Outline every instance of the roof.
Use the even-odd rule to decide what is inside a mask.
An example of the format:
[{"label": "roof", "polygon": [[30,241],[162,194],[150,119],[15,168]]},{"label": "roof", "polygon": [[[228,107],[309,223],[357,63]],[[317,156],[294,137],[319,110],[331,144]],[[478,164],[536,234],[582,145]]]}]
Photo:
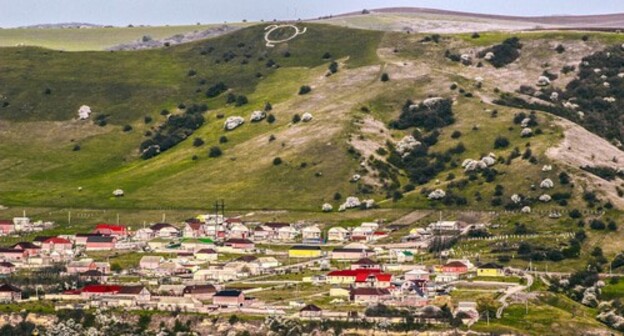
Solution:
[{"label": "roof", "polygon": [[197,254],[218,254],[216,253],[218,252],[213,249],[208,248],[206,249],[201,249],[194,253]]},{"label": "roof", "polygon": [[369,258],[362,258],[353,263],[353,264],[358,265],[378,265],[378,263]]},{"label": "roof", "polygon": [[374,277],[376,281],[387,282],[391,281],[392,276],[391,274],[381,273],[372,273],[368,274],[364,273],[360,273],[356,275],[356,277],[355,281],[358,282],[365,282],[370,276]]},{"label": "roof", "polygon": [[198,285],[186,286],[183,291],[184,294],[198,294],[215,293],[217,292],[216,287],[210,284],[206,284],[208,285]]},{"label": "roof", "polygon": [[0,225],[14,225],[13,221],[11,220],[0,220]]},{"label": "roof", "polygon": [[290,250],[311,250],[320,251],[322,247],[318,246],[298,245],[295,245],[290,248]]},{"label": "roof", "polygon": [[7,267],[12,268],[10,267],[15,267],[15,265],[9,262],[5,262],[7,261],[3,262],[0,262],[0,267]]},{"label": "roof", "polygon": [[70,244],[72,243],[68,240],[63,238],[57,237],[51,237],[44,241],[43,242],[43,243],[54,244]]},{"label": "roof", "polygon": [[299,311],[304,312],[308,311],[311,312],[319,312],[323,310],[317,306],[313,304],[309,304],[305,306]]},{"label": "roof", "polygon": [[87,243],[109,243],[114,242],[114,239],[116,238],[109,236],[91,236],[87,238]]},{"label": "roof", "polygon": [[0,253],[8,253],[19,254],[23,254],[26,252],[23,250],[16,249],[10,248],[0,248]]},{"label": "roof", "polygon": [[381,271],[377,269],[360,269],[356,270],[338,270],[332,271],[327,274],[327,276],[335,276],[350,277],[367,276],[370,274],[380,273]]},{"label": "roof", "polygon": [[140,262],[159,262],[164,259],[162,256],[143,256],[140,260]]},{"label": "roof", "polygon": [[10,247],[16,249],[18,248],[25,249],[40,249],[40,247],[36,245],[31,242],[19,242]]},{"label": "roof", "polygon": [[335,248],[334,247],[333,252],[338,252],[343,253],[347,252],[348,253],[361,253],[364,251],[371,251],[371,250],[363,248]]},{"label": "roof", "polygon": [[202,223],[200,222],[187,222],[186,225],[192,229],[192,230],[197,231],[201,229],[202,225]]},{"label": "roof", "polygon": [[226,240],[225,243],[238,244],[254,244],[253,241],[252,241],[248,239],[233,238]]},{"label": "roof", "polygon": [[238,297],[242,292],[238,290],[223,290],[218,292],[213,296],[218,297]]},{"label": "roof", "polygon": [[132,286],[121,286],[120,290],[119,288],[118,294],[127,294],[138,295],[145,287],[141,285],[134,285]]},{"label": "roof", "polygon": [[82,276],[97,277],[105,275],[100,271],[96,270],[88,270],[80,274]]},{"label": "roof", "polygon": [[245,255],[240,257],[239,257],[235,260],[239,261],[250,262],[254,261],[258,259],[256,256],[252,255]]},{"label": "roof", "polygon": [[178,230],[176,227],[171,224],[167,223],[157,223],[150,226],[150,229],[154,231],[159,231],[166,228],[172,228],[176,230]]},{"label": "roof", "polygon": [[85,237],[100,236],[104,236],[103,234],[99,233],[77,233],[76,232],[75,237]]},{"label": "roof", "polygon": [[82,290],[83,293],[114,293],[118,292],[121,288],[121,286],[115,285],[86,285]]},{"label": "roof", "polygon": [[328,232],[333,231],[331,232],[335,232],[337,231],[345,233],[349,232],[348,230],[343,227],[337,226],[335,227],[333,227],[328,230]]},{"label": "roof", "polygon": [[487,263],[482,265],[477,268],[481,269],[503,269],[503,266],[492,262],[491,263]]},{"label": "roof", "polygon": [[284,227],[290,226],[290,224],[289,223],[275,222],[268,222],[264,224],[264,225],[273,229],[278,229]]},{"label": "roof", "polygon": [[47,240],[53,236],[36,236],[33,240],[33,242],[43,242]]},{"label": "roof", "polygon": [[2,284],[4,285],[0,285],[0,292],[21,292],[21,289],[17,287],[10,284]]},{"label": "roof", "polygon": [[95,230],[109,230],[112,232],[124,232],[126,231],[126,227],[122,225],[108,224],[100,223],[102,224],[97,224]]},{"label": "roof", "polygon": [[466,267],[468,266],[459,261],[453,261],[444,265],[443,267]]},{"label": "roof", "polygon": [[364,295],[371,296],[375,295],[380,296],[390,295],[390,294],[389,290],[381,288],[361,287],[360,288],[356,288],[352,289],[351,294],[354,295]]}]

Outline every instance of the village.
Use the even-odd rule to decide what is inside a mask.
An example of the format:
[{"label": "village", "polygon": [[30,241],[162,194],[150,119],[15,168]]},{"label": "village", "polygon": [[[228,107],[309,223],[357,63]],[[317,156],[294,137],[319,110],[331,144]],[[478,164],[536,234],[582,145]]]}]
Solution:
[{"label": "village", "polygon": [[[154,223],[135,230],[120,224],[97,224],[91,232],[78,232],[72,235],[36,236],[33,240],[0,247],[0,297],[0,301],[18,303],[36,301],[52,301],[55,309],[110,309],[172,311],[221,315],[236,314],[311,319],[357,320],[366,317],[367,308],[382,305],[410,311],[417,320],[423,323],[440,323],[449,319],[441,311],[450,309],[454,317],[469,325],[487,316],[480,315],[475,300],[451,300],[451,294],[460,285],[482,286],[497,295],[521,291],[524,279],[516,271],[491,262],[480,263],[466,259],[454,259],[448,250],[442,250],[445,240],[463,235],[470,230],[483,228],[485,224],[469,224],[459,221],[436,221],[423,228],[412,228],[396,242],[387,239],[399,227],[376,222],[364,222],[355,227],[312,225],[278,222],[247,222],[238,217],[226,217],[219,213],[200,215],[176,224]],[[25,216],[0,221],[0,236],[18,237],[22,234],[42,231],[56,224],[49,222],[34,222]],[[57,270],[64,283],[35,283],[37,271]],[[437,247],[438,263],[422,263],[423,257]],[[32,278],[25,289],[20,283],[11,283],[11,279],[19,279],[20,274]]]}]

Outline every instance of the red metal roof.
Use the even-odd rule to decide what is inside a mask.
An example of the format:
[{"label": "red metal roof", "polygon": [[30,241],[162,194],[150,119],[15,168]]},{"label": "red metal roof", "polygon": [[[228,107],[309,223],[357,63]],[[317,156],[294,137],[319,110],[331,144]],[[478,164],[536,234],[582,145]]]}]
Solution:
[{"label": "red metal roof", "polygon": [[358,269],[356,270],[339,270],[333,271],[327,274],[327,276],[341,276],[346,277],[350,276],[354,277],[363,276],[365,278],[370,274],[380,273],[381,271],[377,269]]},{"label": "red metal roof", "polygon": [[121,225],[110,224],[106,224],[100,223],[102,224],[97,224],[95,230],[109,230],[112,232],[123,233],[127,230],[125,226]]},{"label": "red metal roof", "polygon": [[121,287],[122,286],[114,285],[86,285],[81,291],[81,292],[86,293],[115,293],[120,291]]},{"label": "red metal roof", "polygon": [[44,241],[44,243],[63,244],[70,244],[72,243],[68,240],[63,238],[57,237],[52,237]]}]

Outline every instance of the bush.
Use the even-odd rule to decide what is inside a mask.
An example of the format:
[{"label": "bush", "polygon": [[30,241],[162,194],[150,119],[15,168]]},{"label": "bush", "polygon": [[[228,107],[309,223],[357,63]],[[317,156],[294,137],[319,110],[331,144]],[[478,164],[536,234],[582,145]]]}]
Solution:
[{"label": "bush", "polygon": [[380,80],[383,82],[385,82],[389,81],[389,75],[387,73],[383,73],[381,76]]},{"label": "bush", "polygon": [[72,150],[75,151],[79,151],[81,150],[81,146],[77,144],[75,145],[74,145]]},{"label": "bush", "polygon": [[299,114],[295,114],[294,116],[293,114],[292,121],[292,122],[296,124],[297,123],[301,121],[301,118]]},{"label": "bush", "polygon": [[161,109],[160,115],[165,116],[170,114],[170,113],[167,109],[163,109],[162,111]]},{"label": "bush", "polygon": [[332,56],[329,52],[325,52],[322,56],[322,59],[328,59],[332,58]]},{"label": "bush", "polygon": [[328,68],[331,73],[336,73],[338,70],[338,63],[334,61],[332,61],[329,66]]},{"label": "bush", "polygon": [[270,102],[266,102],[264,107],[264,111],[267,112],[272,110],[272,106]]},{"label": "bush", "polygon": [[564,52],[565,52],[565,47],[561,44],[559,44],[555,49],[556,52],[560,54]]},{"label": "bush", "polygon": [[193,142],[193,146],[195,147],[199,147],[203,145],[204,143],[204,142],[201,138],[197,137],[199,138],[195,138]]},{"label": "bush", "polygon": [[516,37],[511,37],[502,42],[501,44],[495,45],[492,47],[484,50],[479,53],[479,57],[484,57],[488,52],[492,52],[495,56],[488,61],[495,67],[499,68],[511,63],[515,61],[520,55],[519,50],[522,46],[518,38]]},{"label": "bush", "polygon": [[442,99],[427,106],[422,102],[414,107],[414,102],[408,99],[403,106],[402,111],[398,119],[391,122],[390,127],[398,129],[406,129],[410,127],[421,127],[428,131],[449,125],[455,122],[452,109],[452,99]]},{"label": "bush", "polygon": [[582,213],[578,209],[574,209],[569,212],[569,216],[573,219],[577,219],[582,217]]},{"label": "bush", "polygon": [[191,69],[187,72],[187,76],[191,77],[196,75],[198,73],[195,70]]},{"label": "bush", "polygon": [[132,130],[133,129],[131,125],[127,124],[123,126],[123,130],[124,132],[128,132]]},{"label": "bush", "polygon": [[451,137],[451,138],[456,139],[460,137],[461,137],[462,133],[458,130],[456,130],[452,132]]},{"label": "bush", "polygon": [[480,38],[480,34],[478,32],[474,32],[471,36],[471,38],[475,39]]},{"label": "bush", "polygon": [[590,223],[590,228],[596,230],[603,230],[607,227],[606,226],[602,221],[597,219],[593,219]]},{"label": "bush", "polygon": [[206,92],[206,96],[209,98],[215,97],[226,91],[227,91],[228,87],[222,82],[220,82],[208,88]]},{"label": "bush", "polygon": [[336,192],[333,197],[334,200],[337,201],[341,199],[342,199],[342,195],[338,192]]},{"label": "bush", "polygon": [[508,147],[510,143],[508,139],[504,137],[500,136],[499,136],[495,139],[494,143],[494,147],[495,149],[499,149]]},{"label": "bush", "polygon": [[299,95],[303,95],[308,93],[312,91],[311,87],[307,85],[302,85],[304,86],[301,86],[298,93]]},{"label": "bush", "polygon": [[228,142],[228,138],[225,136],[221,136],[219,139],[219,143],[223,144]]},{"label": "bush", "polygon": [[243,95],[240,95],[236,97],[235,106],[238,107],[242,106],[248,103],[248,101],[247,97]]},{"label": "bush", "polygon": [[52,92],[50,88],[46,88],[44,91],[45,96],[46,95],[50,95]]},{"label": "bush", "polygon": [[277,157],[273,159],[273,165],[277,166],[282,164],[282,159],[279,157]]},{"label": "bush", "polygon": [[275,122],[276,120],[275,116],[273,114],[269,114],[267,117],[267,122],[271,124]]},{"label": "bush", "polygon": [[144,119],[144,123],[147,124],[151,123],[153,119],[152,118],[151,116],[145,116]]},{"label": "bush", "polygon": [[218,157],[222,155],[222,151],[218,146],[214,146],[210,148],[208,156],[212,158],[214,158]]}]

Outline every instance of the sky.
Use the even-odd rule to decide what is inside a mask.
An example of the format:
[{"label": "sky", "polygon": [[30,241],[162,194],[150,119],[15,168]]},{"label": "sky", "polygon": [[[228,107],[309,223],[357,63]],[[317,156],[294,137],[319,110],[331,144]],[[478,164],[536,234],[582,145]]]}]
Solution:
[{"label": "sky", "polygon": [[391,7],[420,7],[493,14],[524,16],[600,14],[624,12],[624,0],[410,0],[175,0],[0,0],[0,27],[15,27],[46,23],[78,22],[122,26],[130,24],[139,25],[179,25],[201,23],[215,23],[241,21],[245,19],[251,21],[281,19],[304,19],[374,8]]}]

